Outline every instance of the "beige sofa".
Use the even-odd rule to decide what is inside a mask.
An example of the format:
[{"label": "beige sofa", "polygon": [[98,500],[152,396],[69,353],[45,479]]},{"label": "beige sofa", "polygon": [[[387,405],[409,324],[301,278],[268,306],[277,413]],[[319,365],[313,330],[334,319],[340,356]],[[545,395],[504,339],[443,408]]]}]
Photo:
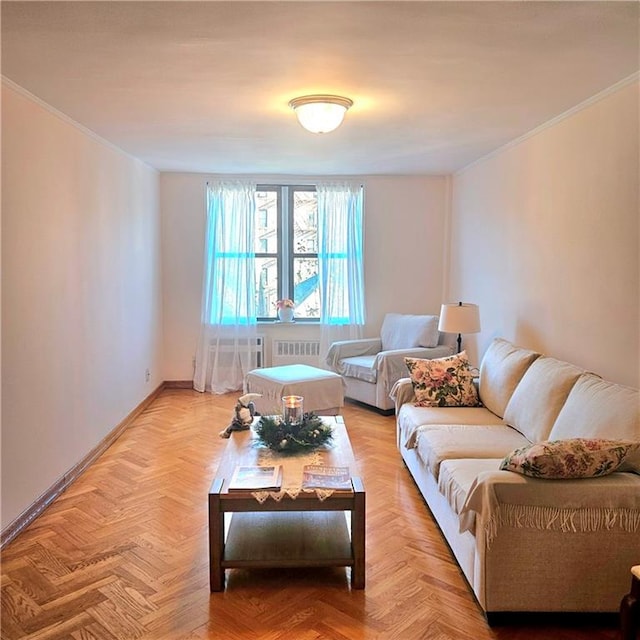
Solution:
[{"label": "beige sofa", "polygon": [[569,364],[516,346],[498,338],[489,347],[481,363],[478,390],[482,407],[417,407],[410,378],[400,379],[391,392],[396,404],[397,442],[400,453],[456,558],[477,599],[491,622],[500,612],[615,612],[628,588],[629,568],[640,560],[640,462],[637,455],[619,470],[607,476],[567,480],[533,478],[499,468],[502,459],[516,448],[535,442],[575,438],[599,438],[640,441],[639,391],[609,382]]},{"label": "beige sofa", "polygon": [[326,358],[328,368],[342,376],[345,388],[345,397],[373,406],[383,412],[393,413],[394,403],[389,394],[396,381],[408,374],[404,359],[407,356],[419,358],[440,358],[453,353],[452,337],[438,331],[438,316],[388,313],[384,317],[379,337],[364,339],[339,341],[332,344]]}]

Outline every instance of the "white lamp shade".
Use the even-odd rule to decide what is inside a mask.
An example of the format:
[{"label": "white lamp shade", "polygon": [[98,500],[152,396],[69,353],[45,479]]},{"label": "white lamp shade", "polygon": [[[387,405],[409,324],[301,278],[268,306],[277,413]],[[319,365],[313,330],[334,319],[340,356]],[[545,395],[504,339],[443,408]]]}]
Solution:
[{"label": "white lamp shade", "polygon": [[456,333],[461,334],[476,333],[481,330],[479,312],[479,306],[469,303],[449,303],[441,305],[441,309],[438,328],[440,332],[449,333]]},{"label": "white lamp shade", "polygon": [[293,99],[289,104],[293,108],[300,123],[307,130],[314,133],[327,133],[336,129],[343,121],[346,111],[353,103],[350,99],[337,96],[304,96],[304,97]]}]

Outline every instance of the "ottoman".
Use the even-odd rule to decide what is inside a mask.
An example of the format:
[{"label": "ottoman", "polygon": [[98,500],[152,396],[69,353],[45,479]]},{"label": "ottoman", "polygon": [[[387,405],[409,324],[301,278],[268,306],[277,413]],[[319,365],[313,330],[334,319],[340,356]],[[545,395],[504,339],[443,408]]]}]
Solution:
[{"label": "ottoman", "polygon": [[257,411],[263,415],[274,415],[283,413],[281,400],[283,396],[296,395],[304,397],[304,412],[313,412],[319,415],[338,415],[344,403],[344,389],[342,377],[336,373],[307,365],[297,364],[256,369],[246,373],[245,388],[247,393],[257,393],[263,396],[254,400]]}]

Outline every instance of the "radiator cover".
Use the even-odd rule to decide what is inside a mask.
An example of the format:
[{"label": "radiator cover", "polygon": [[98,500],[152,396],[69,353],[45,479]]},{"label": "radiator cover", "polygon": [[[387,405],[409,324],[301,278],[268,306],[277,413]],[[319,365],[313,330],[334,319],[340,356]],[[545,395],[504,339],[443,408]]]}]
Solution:
[{"label": "radiator cover", "polygon": [[294,364],[305,364],[315,366],[319,366],[320,344],[319,340],[284,340],[276,339],[272,341],[272,366],[278,366]]}]

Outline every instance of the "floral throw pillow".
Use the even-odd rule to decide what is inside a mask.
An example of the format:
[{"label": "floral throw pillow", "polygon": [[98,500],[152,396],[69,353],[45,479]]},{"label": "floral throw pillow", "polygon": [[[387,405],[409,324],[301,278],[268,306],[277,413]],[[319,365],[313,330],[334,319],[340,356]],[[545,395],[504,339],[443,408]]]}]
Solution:
[{"label": "floral throw pillow", "polygon": [[562,440],[544,441],[516,449],[503,459],[499,469],[511,471],[535,478],[556,479],[571,479],[603,476],[614,472],[622,465],[626,457],[640,448],[640,443],[628,441],[616,440],[574,438]]},{"label": "floral throw pillow", "polygon": [[408,368],[416,398],[415,406],[427,406],[431,407],[444,406],[478,406],[477,390],[474,384],[466,352],[462,350],[459,354],[443,358],[433,359],[424,359],[405,357],[405,362]]}]

